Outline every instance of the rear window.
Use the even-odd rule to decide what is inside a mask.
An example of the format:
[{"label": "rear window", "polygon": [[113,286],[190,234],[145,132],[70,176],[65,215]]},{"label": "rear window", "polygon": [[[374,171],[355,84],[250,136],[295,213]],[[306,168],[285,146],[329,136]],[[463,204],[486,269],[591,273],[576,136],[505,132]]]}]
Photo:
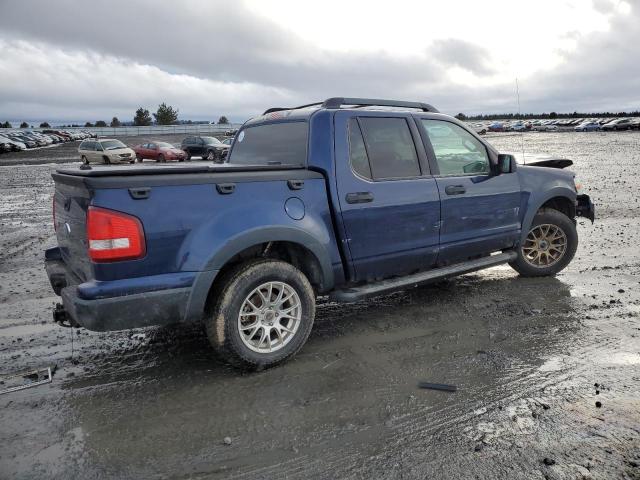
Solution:
[{"label": "rear window", "polygon": [[235,140],[229,159],[229,164],[254,165],[292,165],[299,166],[305,164],[307,154],[308,126],[307,122],[287,122],[261,125],[246,128],[239,132]]},{"label": "rear window", "polygon": [[105,150],[112,150],[124,148],[127,148],[125,144],[118,140],[107,140],[101,142],[102,146]]}]

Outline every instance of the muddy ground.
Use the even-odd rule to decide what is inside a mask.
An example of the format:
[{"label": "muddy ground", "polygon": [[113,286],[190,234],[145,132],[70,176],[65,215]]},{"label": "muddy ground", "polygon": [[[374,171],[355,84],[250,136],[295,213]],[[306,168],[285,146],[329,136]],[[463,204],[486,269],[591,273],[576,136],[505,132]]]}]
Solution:
[{"label": "muddy ground", "polygon": [[[321,304],[310,340],[293,361],[262,373],[242,374],[216,361],[204,335],[197,326],[104,333],[59,328],[49,321],[55,301],[43,270],[43,249],[55,243],[50,217],[53,165],[0,167],[0,363],[3,374],[56,365],[53,383],[0,396],[0,478],[260,478],[449,479],[453,478],[510,479],[640,478],[640,179],[640,132],[617,134],[534,133],[523,136],[526,151],[556,153],[576,160],[574,170],[597,205],[597,223],[579,221],[581,244],[574,262],[556,278],[522,279],[506,266],[354,305]],[[458,385],[457,393],[418,390],[419,380]],[[520,136],[503,136],[491,141],[503,151],[520,151]]]}]

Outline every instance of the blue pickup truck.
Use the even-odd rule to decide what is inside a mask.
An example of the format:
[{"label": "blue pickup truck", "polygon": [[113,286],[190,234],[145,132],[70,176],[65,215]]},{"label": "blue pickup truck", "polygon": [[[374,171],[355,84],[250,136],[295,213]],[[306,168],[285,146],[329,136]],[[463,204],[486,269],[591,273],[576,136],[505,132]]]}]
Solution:
[{"label": "blue pickup truck", "polygon": [[288,359],[303,346],[313,326],[317,296],[326,296],[335,301],[350,302],[506,263],[524,276],[552,276],[567,266],[577,249],[576,215],[594,219],[594,206],[587,195],[580,195],[571,172],[558,168],[519,165],[511,155],[501,154],[465,125],[424,103],[354,98],[332,98],[320,103],[294,108],[273,108],[245,123],[236,135],[226,164],[99,166],[60,169],[55,173],[54,220],[59,245],[45,252],[46,269],[54,292],[63,298],[54,311],[54,319],[62,325],[105,331],[203,320],[210,342],[226,361],[245,368],[265,368]]}]

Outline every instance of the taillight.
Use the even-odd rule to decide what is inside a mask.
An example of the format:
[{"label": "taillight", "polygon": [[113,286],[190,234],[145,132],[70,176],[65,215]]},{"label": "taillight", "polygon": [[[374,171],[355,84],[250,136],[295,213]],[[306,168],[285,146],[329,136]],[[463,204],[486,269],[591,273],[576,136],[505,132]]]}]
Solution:
[{"label": "taillight", "polygon": [[119,212],[102,208],[89,206],[87,217],[87,238],[89,246],[89,256],[93,262],[105,262],[138,259],[146,255],[146,247],[143,226],[139,219],[133,216]]}]

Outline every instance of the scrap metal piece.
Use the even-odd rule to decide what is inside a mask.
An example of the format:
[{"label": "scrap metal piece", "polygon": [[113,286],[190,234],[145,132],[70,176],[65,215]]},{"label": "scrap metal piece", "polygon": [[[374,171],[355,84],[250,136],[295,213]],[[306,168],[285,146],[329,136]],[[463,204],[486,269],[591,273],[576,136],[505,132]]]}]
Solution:
[{"label": "scrap metal piece", "polygon": [[13,386],[0,390],[0,395],[3,394],[18,391],[52,382],[52,374],[51,367],[47,367],[46,370],[44,369],[28,371],[23,373],[11,375],[5,377],[1,377],[0,380],[4,383],[11,379],[20,378],[24,380],[32,380],[28,383]]},{"label": "scrap metal piece", "polygon": [[453,392],[457,391],[457,386],[454,385],[440,384],[425,382],[419,382],[418,387],[424,389],[429,389],[436,390]]}]

